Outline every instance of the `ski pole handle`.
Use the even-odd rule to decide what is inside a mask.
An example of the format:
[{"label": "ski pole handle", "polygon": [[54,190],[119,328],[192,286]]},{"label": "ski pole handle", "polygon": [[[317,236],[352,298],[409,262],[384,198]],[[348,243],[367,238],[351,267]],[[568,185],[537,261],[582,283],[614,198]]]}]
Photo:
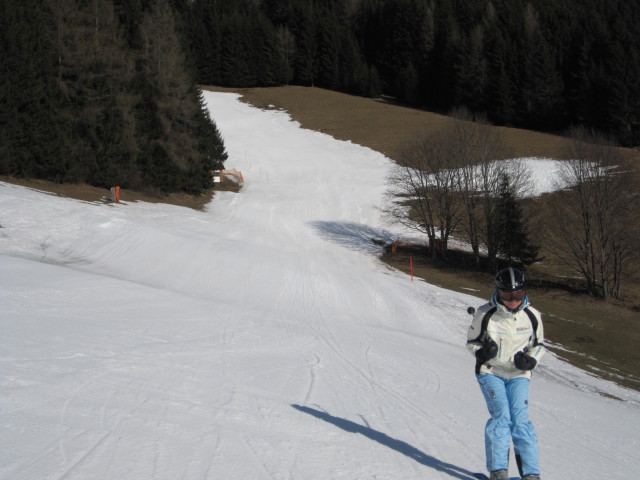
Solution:
[{"label": "ski pole handle", "polygon": [[475,308],[470,306],[470,307],[467,308],[467,313],[471,315],[474,315],[476,310],[475,309]]}]

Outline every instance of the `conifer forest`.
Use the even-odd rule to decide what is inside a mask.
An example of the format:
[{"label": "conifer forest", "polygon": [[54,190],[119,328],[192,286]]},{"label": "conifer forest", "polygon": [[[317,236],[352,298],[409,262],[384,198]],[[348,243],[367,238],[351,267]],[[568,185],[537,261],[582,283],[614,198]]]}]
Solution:
[{"label": "conifer forest", "polygon": [[196,194],[212,186],[211,170],[222,165],[227,155],[220,135],[203,102],[194,68],[182,45],[176,25],[177,19],[168,1],[104,0],[0,0],[0,41],[3,51],[0,72],[0,174],[73,183],[86,183],[107,188],[115,185],[152,192],[184,192]]},{"label": "conifer forest", "polygon": [[227,156],[221,136],[205,109],[198,85],[214,85],[233,88],[291,85],[313,86],[364,96],[388,96],[405,105],[446,113],[459,106],[484,115],[495,124],[561,133],[571,126],[583,126],[613,138],[620,146],[640,146],[640,0],[484,0],[472,1],[450,0],[0,0],[0,174],[74,182],[197,193],[211,186],[210,170],[222,166]]}]

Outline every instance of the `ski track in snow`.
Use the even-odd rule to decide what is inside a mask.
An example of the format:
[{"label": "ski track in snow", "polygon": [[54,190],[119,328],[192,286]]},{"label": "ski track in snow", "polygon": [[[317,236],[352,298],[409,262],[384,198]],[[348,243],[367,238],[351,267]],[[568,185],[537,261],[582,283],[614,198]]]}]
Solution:
[{"label": "ski track in snow", "polygon": [[[261,111],[240,102],[235,94],[204,92],[230,156],[227,165],[241,170],[247,182],[240,193],[219,192],[205,211],[136,202],[118,205],[75,201],[0,182],[0,420],[0,480],[269,479],[448,479],[471,480],[484,469],[483,427],[488,413],[473,374],[474,361],[464,347],[468,322],[467,305],[480,306],[486,300],[441,289],[387,268],[378,261],[371,238],[391,239],[409,233],[385,225],[379,212],[391,161],[372,150],[301,128],[282,111]],[[536,372],[531,393],[531,415],[540,433],[543,479],[630,480],[639,472],[640,395],[575,369],[549,354]],[[550,160],[527,159],[548,183]]]}]

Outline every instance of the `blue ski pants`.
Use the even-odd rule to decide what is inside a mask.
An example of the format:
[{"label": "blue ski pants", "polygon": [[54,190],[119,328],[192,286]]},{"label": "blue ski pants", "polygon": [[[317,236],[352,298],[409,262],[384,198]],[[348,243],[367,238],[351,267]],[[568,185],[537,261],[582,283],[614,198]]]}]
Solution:
[{"label": "blue ski pants", "polygon": [[513,440],[515,454],[521,458],[523,475],[534,474],[540,474],[538,440],[535,428],[528,418],[528,399],[530,383],[530,378],[518,378],[507,380],[492,374],[479,374],[477,378],[491,416],[485,427],[485,442],[487,470],[492,471],[502,469],[508,469],[510,444]]}]

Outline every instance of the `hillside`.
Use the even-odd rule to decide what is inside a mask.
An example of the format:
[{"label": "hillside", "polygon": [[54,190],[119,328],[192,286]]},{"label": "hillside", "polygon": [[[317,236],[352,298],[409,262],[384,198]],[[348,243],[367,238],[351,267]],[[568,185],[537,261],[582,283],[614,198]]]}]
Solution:
[{"label": "hillside", "polygon": [[[363,98],[322,89],[290,86],[273,88],[232,89],[204,86],[204,90],[240,93],[242,101],[266,110],[284,110],[305,128],[329,134],[335,138],[348,141],[380,151],[391,158],[397,158],[404,145],[425,129],[445,127],[450,120],[446,116],[396,105],[388,101]],[[562,348],[557,350],[558,355],[595,374],[604,376],[631,388],[640,389],[640,353],[636,347],[640,340],[640,330],[637,326],[640,315],[640,283],[636,283],[629,288],[634,296],[626,305],[607,304],[561,290],[533,289],[536,304],[545,314],[548,335]],[[491,293],[492,276],[453,267],[436,268],[429,262],[416,257],[414,261],[414,274],[434,284],[460,292],[477,292],[486,297]],[[561,158],[566,140],[558,136],[519,129],[496,127],[501,131],[515,156],[533,156]],[[2,176],[3,180],[75,198],[91,201],[108,194],[108,190],[82,185],[60,185],[38,180],[16,180]],[[131,201],[161,202],[201,209],[221,190],[217,188],[198,197],[181,194],[174,194],[157,197],[130,190],[122,191],[122,198]],[[409,255],[387,256],[382,259],[392,267],[405,272],[409,272]],[[606,327],[608,335],[605,339],[601,333]],[[631,158],[634,152],[622,149]],[[546,272],[550,266],[544,265],[542,269]],[[227,165],[234,167],[232,158]]]},{"label": "hillside", "polygon": [[[381,263],[371,237],[389,239],[404,232],[384,224],[377,209],[385,187],[380,181],[392,163],[380,153],[300,127],[283,112],[258,110],[238,101],[235,95],[208,92],[204,97],[222,133],[234,166],[243,171],[246,181],[241,193],[221,192],[202,210],[128,200],[120,205],[70,199],[0,182],[0,305],[0,339],[2,343],[0,404],[6,440],[0,450],[0,478],[15,480],[140,480],[241,480],[254,479],[357,480],[386,479],[473,480],[485,469],[483,428],[488,414],[473,372],[474,360],[464,346],[469,320],[465,307],[485,301],[477,292],[459,293],[411,278]],[[640,393],[591,376],[549,353],[536,369],[529,412],[539,431],[544,478],[629,480],[640,468],[636,439],[640,426]],[[321,182],[328,168],[333,172],[332,182]]]},{"label": "hillside", "polygon": [[[366,146],[380,152],[397,161],[402,148],[426,130],[446,127],[451,121],[448,116],[395,104],[391,99],[370,99],[312,87],[287,86],[268,88],[231,89],[215,87],[202,87],[207,90],[236,92],[242,94],[242,100],[259,108],[267,109],[271,108],[282,109],[286,111],[305,128],[320,131],[341,140],[349,140],[360,145]],[[515,128],[495,127],[504,134],[509,149],[514,157],[534,156],[556,158],[561,158],[563,145],[565,141],[562,137]]]},{"label": "hillside", "polygon": [[[446,128],[451,118],[436,113],[409,108],[380,99],[369,99],[316,88],[290,86],[270,88],[232,89],[213,87],[203,87],[210,91],[236,92],[242,95],[241,100],[262,109],[271,110],[284,110],[303,127],[329,134],[335,138],[349,141],[371,148],[397,160],[404,146],[422,132],[429,129]],[[532,289],[536,304],[547,316],[548,335],[563,347],[557,353],[570,361],[598,375],[603,375],[631,388],[640,389],[640,353],[636,347],[640,340],[640,279],[636,275],[632,284],[627,284],[628,298],[626,304],[608,304],[559,289]],[[462,292],[475,291],[487,296],[491,293],[492,276],[454,267],[435,268],[431,263],[418,257],[414,264],[415,274],[434,284]],[[563,159],[568,140],[560,136],[513,128],[494,127],[502,133],[513,157],[543,157]],[[409,254],[383,257],[387,264],[409,273]],[[531,267],[533,272],[562,274],[564,267],[547,263]],[[638,161],[637,152],[627,149],[619,149],[630,164]],[[638,175],[638,169],[634,166],[630,173]],[[603,338],[602,332],[606,328],[609,337]]]}]

